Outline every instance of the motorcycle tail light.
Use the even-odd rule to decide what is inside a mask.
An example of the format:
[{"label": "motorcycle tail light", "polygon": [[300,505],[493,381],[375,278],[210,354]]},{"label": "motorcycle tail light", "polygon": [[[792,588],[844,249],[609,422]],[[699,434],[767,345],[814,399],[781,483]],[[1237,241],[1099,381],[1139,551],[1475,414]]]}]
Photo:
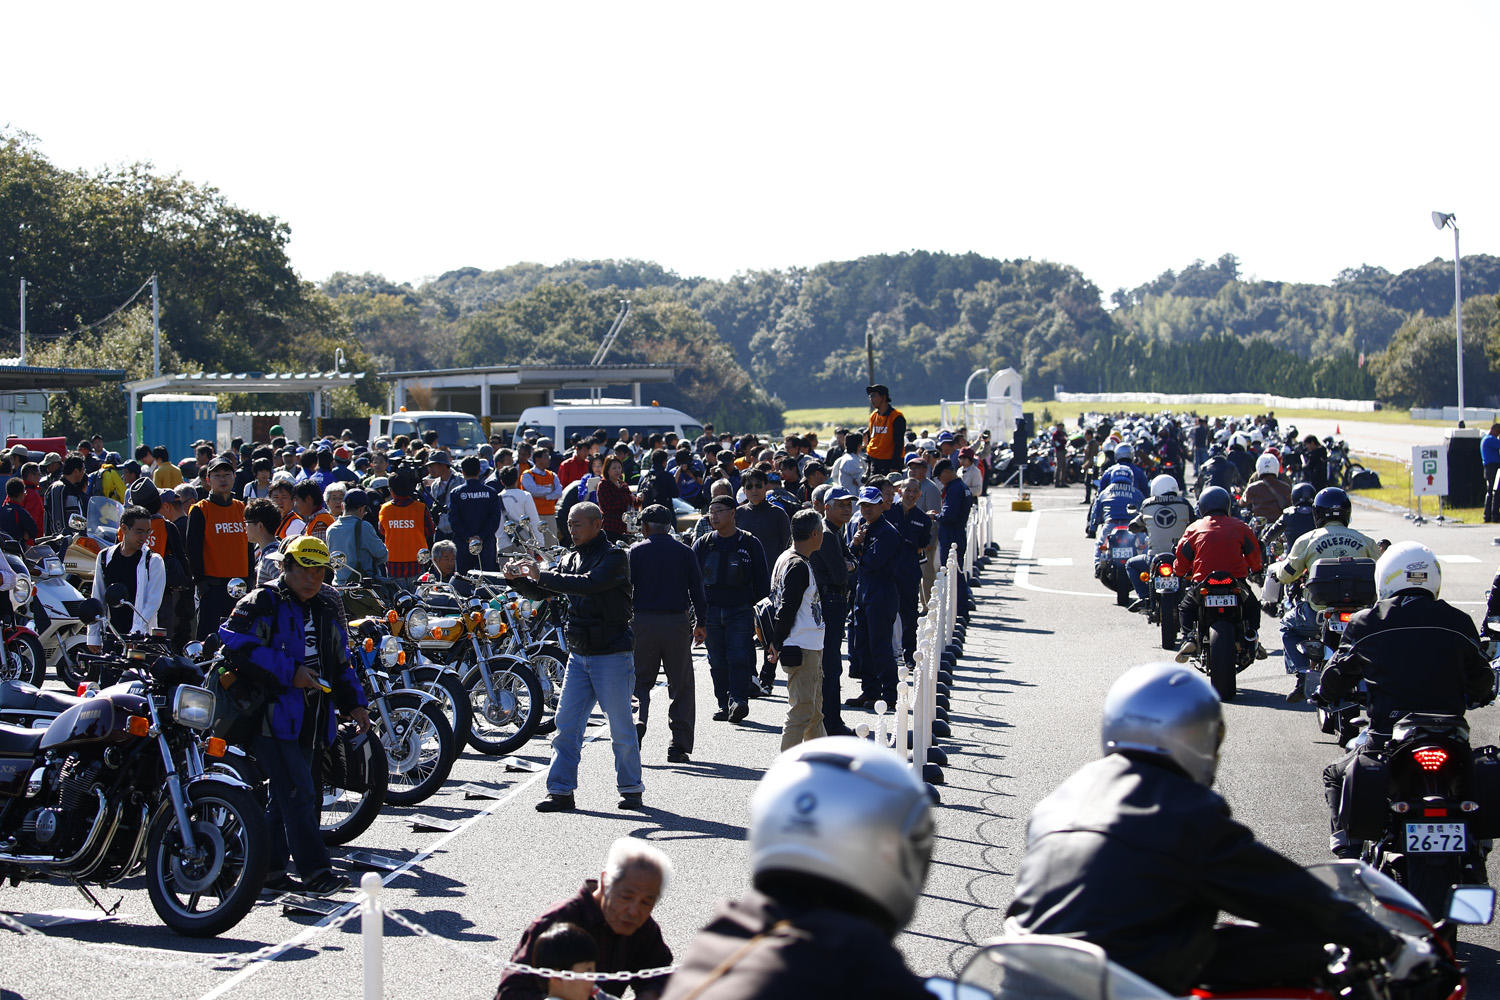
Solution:
[{"label": "motorcycle tail light", "polygon": [[150,722],[149,718],[142,716],[132,716],[127,723],[127,730],[131,735],[139,737],[145,737],[149,735],[150,727]]},{"label": "motorcycle tail light", "polygon": [[216,758],[220,758],[224,756],[227,749],[227,745],[224,739],[217,737],[212,737],[207,740],[205,748],[205,754],[210,757]]},{"label": "motorcycle tail light", "polygon": [[1164,577],[1169,577],[1173,575],[1173,570],[1170,564],[1163,563],[1158,568],[1158,574]]},{"label": "motorcycle tail light", "polygon": [[1441,818],[1448,816],[1448,810],[1444,808],[1425,807],[1422,812],[1424,818]]},{"label": "motorcycle tail light", "polygon": [[1449,756],[1446,751],[1438,747],[1424,747],[1413,752],[1412,756],[1423,771],[1434,772],[1439,770],[1447,763]]},{"label": "motorcycle tail light", "polygon": [[80,682],[76,690],[76,696],[80,698],[85,697],[88,690],[88,682]]},{"label": "motorcycle tail light", "polygon": [[1348,623],[1351,620],[1352,614],[1351,612],[1341,612],[1338,616],[1339,621]]}]

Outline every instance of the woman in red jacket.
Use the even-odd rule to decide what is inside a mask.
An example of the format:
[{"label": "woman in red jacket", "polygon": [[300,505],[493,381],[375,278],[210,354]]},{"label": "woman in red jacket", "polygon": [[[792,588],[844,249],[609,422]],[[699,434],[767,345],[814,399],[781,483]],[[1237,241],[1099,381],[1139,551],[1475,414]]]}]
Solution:
[{"label": "woman in red jacket", "polygon": [[598,505],[603,515],[602,525],[607,537],[614,541],[622,539],[627,532],[623,517],[624,513],[633,506],[635,499],[625,481],[623,464],[618,458],[610,456],[604,466],[604,477],[598,488]]}]

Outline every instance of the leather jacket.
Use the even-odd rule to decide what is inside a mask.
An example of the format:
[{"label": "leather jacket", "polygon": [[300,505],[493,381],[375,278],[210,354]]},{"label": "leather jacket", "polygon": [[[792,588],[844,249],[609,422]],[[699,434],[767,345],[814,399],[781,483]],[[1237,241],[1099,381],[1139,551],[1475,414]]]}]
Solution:
[{"label": "leather jacket", "polygon": [[1282,511],[1290,502],[1291,485],[1274,474],[1259,475],[1249,484],[1244,492],[1244,499],[1250,509],[1252,516],[1264,518],[1267,522],[1273,522],[1280,516]]},{"label": "leather jacket", "polygon": [[1468,614],[1422,591],[1404,591],[1352,616],[1337,652],[1322,675],[1318,694],[1324,701],[1337,702],[1351,694],[1363,678],[1369,689],[1371,726],[1388,733],[1390,724],[1404,714],[1421,713],[1462,716],[1466,708],[1488,704],[1494,697],[1495,678],[1481,650],[1477,629]]},{"label": "leather jacket", "polygon": [[1201,518],[1190,525],[1177,546],[1174,571],[1178,576],[1196,581],[1204,580],[1212,573],[1225,573],[1241,581],[1263,566],[1260,543],[1247,524],[1235,517],[1215,514]]},{"label": "leather jacket", "polygon": [[1234,820],[1224,799],[1160,758],[1112,754],[1083,766],[1035,808],[1028,824],[1026,853],[1019,868],[1015,897],[1007,912],[1007,926],[1030,933],[1061,935],[1098,944],[1113,960],[1177,996],[1187,993],[1214,949],[1214,923],[1220,910],[1272,927],[1340,943],[1367,958],[1390,953],[1398,943],[1379,924],[1288,859],[1257,841],[1249,829]]},{"label": "leather jacket", "polygon": [[569,649],[584,656],[631,651],[633,644],[631,628],[632,596],[628,559],[625,551],[616,548],[601,531],[592,541],[567,553],[554,569],[543,570],[536,584],[521,577],[510,582],[520,592],[534,599],[558,592],[567,596],[565,635]]}]

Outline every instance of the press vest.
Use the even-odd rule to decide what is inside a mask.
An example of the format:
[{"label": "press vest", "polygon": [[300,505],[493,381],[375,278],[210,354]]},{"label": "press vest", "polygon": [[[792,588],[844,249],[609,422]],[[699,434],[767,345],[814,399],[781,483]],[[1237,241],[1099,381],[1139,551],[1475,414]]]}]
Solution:
[{"label": "press vest", "polygon": [[[147,547],[160,556],[165,556],[166,549],[167,533],[163,526],[165,519],[161,514],[151,516],[151,532],[148,538]],[[122,523],[117,529],[117,543],[123,539],[124,528]]]},{"label": "press vest", "polygon": [[[557,503],[555,499],[542,497],[533,495],[539,514],[543,516],[555,516]],[[537,486],[550,487],[556,481],[554,472],[548,471],[544,472],[538,471],[535,467],[529,471],[533,481]]]},{"label": "press vest", "polygon": [[203,571],[206,576],[220,578],[245,578],[249,572],[249,548],[245,533],[244,516],[244,502],[235,499],[222,506],[206,498],[195,505],[204,519]]},{"label": "press vest", "polygon": [[388,551],[387,559],[388,563],[416,563],[419,550],[427,547],[426,524],[427,506],[420,500],[414,500],[408,504],[399,505],[394,501],[387,501],[381,508],[379,518],[380,526]]},{"label": "press vest", "polygon": [[892,407],[889,412],[883,415],[878,411],[871,411],[867,432],[868,440],[865,446],[865,451],[868,457],[883,461],[889,461],[897,458],[897,443],[894,437],[893,430],[896,419],[902,416],[901,411]]},{"label": "press vest", "polygon": [[328,510],[320,510],[307,522],[303,533],[322,537],[326,535],[327,528],[333,524],[335,519]]}]

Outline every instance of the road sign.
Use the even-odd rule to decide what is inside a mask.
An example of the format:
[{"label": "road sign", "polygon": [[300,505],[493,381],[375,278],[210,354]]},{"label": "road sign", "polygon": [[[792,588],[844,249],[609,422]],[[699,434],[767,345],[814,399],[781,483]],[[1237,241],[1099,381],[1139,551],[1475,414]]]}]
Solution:
[{"label": "road sign", "polygon": [[1414,446],[1412,450],[1412,481],[1413,493],[1418,496],[1446,496],[1448,492],[1448,474],[1446,449],[1438,444],[1430,446]]}]

